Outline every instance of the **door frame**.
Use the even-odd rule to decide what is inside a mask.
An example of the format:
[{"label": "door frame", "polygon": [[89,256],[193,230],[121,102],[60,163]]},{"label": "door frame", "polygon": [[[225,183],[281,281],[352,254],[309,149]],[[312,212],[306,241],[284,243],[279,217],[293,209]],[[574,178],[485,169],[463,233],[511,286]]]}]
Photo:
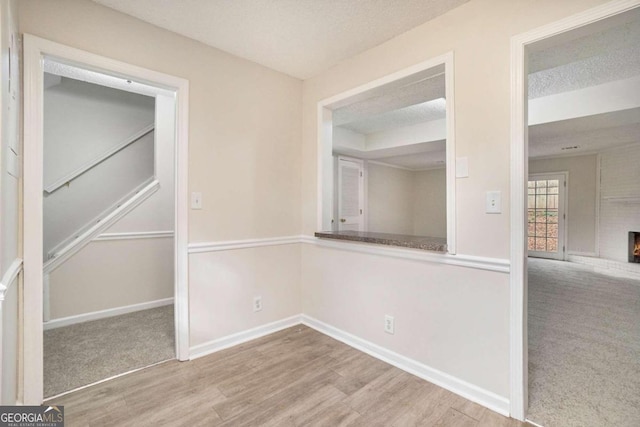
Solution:
[{"label": "door frame", "polygon": [[[562,171],[560,172],[532,173],[528,175],[528,181],[532,178],[537,179],[535,178],[562,177],[563,183],[563,189],[558,193],[562,195],[562,200],[559,199],[559,206],[562,205],[562,210],[563,218],[558,218],[559,229],[558,227],[559,234],[562,234],[562,242],[563,248],[560,257],[545,257],[541,256],[540,258],[545,258],[565,261],[567,257],[568,247],[568,199],[569,171]],[[561,222],[562,220],[562,227],[560,227]]]},{"label": "door frame", "polygon": [[456,176],[455,123],[454,52],[450,51],[438,56],[421,62],[347,90],[319,101],[317,105],[317,116],[316,120],[317,128],[317,182],[316,227],[317,231],[334,229],[330,221],[335,211],[333,205],[334,199],[331,193],[334,188],[333,178],[332,127],[332,110],[337,106],[356,98],[363,93],[440,65],[444,65],[445,71],[446,127],[446,200],[447,232],[447,253],[454,256],[457,252],[456,223]]},{"label": "door frame", "polygon": [[615,0],[515,36],[511,37],[510,94],[510,126],[511,151],[510,226],[511,230],[510,241],[511,250],[510,261],[510,415],[514,418],[524,421],[528,404],[528,385],[527,306],[527,242],[526,238],[527,224],[527,193],[526,188],[528,177],[527,64],[525,50],[527,46],[536,42],[628,11],[640,6],[640,0]]},{"label": "door frame", "polygon": [[44,96],[43,79],[43,58],[48,57],[83,68],[123,78],[128,78],[171,91],[175,93],[176,127],[174,146],[175,159],[174,282],[174,290],[176,357],[180,360],[189,360],[188,255],[188,116],[189,84],[188,80],[125,63],[34,36],[24,34],[24,151],[23,214],[24,288],[23,317],[23,403],[29,405],[40,405],[43,401],[43,264],[42,255],[43,217],[42,202],[43,180],[43,100]]}]

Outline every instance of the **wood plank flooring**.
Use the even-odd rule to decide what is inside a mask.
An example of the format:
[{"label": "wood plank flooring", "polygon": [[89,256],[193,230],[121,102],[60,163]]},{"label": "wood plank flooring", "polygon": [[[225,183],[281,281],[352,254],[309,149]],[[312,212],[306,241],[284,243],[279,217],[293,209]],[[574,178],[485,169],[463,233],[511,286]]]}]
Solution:
[{"label": "wood plank flooring", "polygon": [[171,361],[66,395],[46,403],[64,405],[66,426],[331,426],[391,426],[513,427],[525,424],[509,419],[365,354],[305,326],[300,325],[190,362]]}]

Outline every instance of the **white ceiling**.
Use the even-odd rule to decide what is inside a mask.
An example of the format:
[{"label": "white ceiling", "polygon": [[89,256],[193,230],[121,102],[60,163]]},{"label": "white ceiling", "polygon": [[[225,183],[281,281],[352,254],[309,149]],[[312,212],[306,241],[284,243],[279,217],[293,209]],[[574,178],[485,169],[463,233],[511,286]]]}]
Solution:
[{"label": "white ceiling", "polygon": [[607,30],[558,44],[539,51],[532,52],[529,56],[529,98],[535,98],[575,90],[640,75],[640,19]]},{"label": "white ceiling", "polygon": [[382,43],[446,12],[469,0],[92,0],[96,2],[142,20],[301,79],[309,78],[344,60]]},{"label": "white ceiling", "polygon": [[374,115],[370,115],[341,125],[341,127],[363,134],[368,134],[403,127],[434,120],[443,119],[446,117],[446,101],[442,98],[434,100]]},{"label": "white ceiling", "polygon": [[[534,98],[558,94],[640,75],[640,8],[580,29],[534,44],[529,54],[529,97]],[[530,126],[529,131],[529,154],[531,158],[594,153],[615,147],[640,142],[640,108],[625,110]]]}]

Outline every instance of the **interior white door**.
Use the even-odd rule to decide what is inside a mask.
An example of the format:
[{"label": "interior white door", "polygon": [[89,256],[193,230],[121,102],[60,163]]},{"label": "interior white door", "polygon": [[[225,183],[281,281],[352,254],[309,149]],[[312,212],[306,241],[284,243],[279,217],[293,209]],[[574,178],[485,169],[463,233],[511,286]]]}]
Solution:
[{"label": "interior white door", "polygon": [[364,179],[363,164],[360,160],[340,158],[338,160],[338,230],[347,230],[364,231]]},{"label": "interior white door", "polygon": [[528,186],[528,255],[534,257],[548,258],[565,260],[565,240],[566,214],[565,210],[567,177],[565,173],[558,174],[538,174],[529,176]]}]

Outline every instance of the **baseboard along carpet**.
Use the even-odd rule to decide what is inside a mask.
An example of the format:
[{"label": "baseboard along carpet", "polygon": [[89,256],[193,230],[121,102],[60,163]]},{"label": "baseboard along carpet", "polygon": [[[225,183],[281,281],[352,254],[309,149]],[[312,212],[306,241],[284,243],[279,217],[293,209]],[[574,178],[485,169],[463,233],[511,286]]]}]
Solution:
[{"label": "baseboard along carpet", "polygon": [[173,305],[165,306],[49,330],[44,332],[44,396],[49,397],[114,376],[163,361],[175,358],[175,335]]},{"label": "baseboard along carpet", "polygon": [[566,262],[530,258],[528,272],[529,408],[527,418],[545,427],[598,426],[632,427],[640,425],[640,281],[610,276],[596,272],[592,267]]}]

